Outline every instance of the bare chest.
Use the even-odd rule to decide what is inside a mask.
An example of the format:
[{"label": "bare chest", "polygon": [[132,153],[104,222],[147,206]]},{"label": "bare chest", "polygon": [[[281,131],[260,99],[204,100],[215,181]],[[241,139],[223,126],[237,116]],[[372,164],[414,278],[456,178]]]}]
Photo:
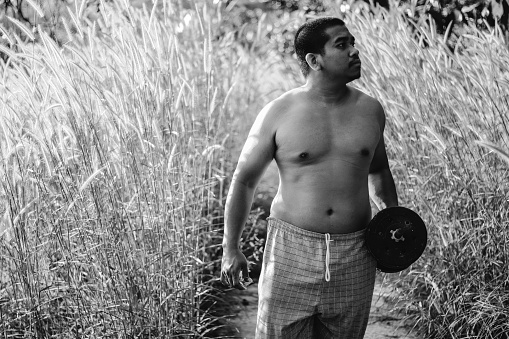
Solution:
[{"label": "bare chest", "polygon": [[380,127],[375,115],[368,112],[356,112],[352,114],[339,114],[334,112],[323,114],[316,112],[299,112],[293,115],[278,128],[276,139],[277,149],[276,158],[281,161],[304,165],[315,163],[329,159],[339,159],[360,166],[368,164],[371,160],[381,135]]}]

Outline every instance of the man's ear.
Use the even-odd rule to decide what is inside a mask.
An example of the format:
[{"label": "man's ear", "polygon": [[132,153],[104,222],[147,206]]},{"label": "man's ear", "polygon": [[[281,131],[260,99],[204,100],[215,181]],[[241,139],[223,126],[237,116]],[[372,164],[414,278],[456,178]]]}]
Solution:
[{"label": "man's ear", "polygon": [[308,53],[305,57],[306,61],[310,68],[316,71],[322,70],[321,69],[321,65],[319,61],[319,56],[318,58],[317,54],[312,53]]}]

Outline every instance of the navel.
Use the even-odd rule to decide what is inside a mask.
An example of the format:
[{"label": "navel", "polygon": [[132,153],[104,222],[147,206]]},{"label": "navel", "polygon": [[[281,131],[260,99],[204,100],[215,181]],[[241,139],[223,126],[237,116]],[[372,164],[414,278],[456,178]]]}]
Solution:
[{"label": "navel", "polygon": [[334,213],[333,209],[328,209],[327,211],[327,215],[330,216]]}]

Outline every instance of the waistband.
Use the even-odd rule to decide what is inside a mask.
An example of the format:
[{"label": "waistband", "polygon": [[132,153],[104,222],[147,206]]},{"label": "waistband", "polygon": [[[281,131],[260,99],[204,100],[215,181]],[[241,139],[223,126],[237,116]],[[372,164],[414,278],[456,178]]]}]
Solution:
[{"label": "waistband", "polygon": [[[314,239],[318,240],[323,241],[326,233],[315,232],[301,228],[292,224],[277,218],[273,217],[267,217],[268,224],[276,227],[281,230],[289,232],[310,239]],[[339,241],[356,240],[362,240],[365,238],[366,228],[358,231],[349,233],[342,233],[330,234],[330,239]]]}]

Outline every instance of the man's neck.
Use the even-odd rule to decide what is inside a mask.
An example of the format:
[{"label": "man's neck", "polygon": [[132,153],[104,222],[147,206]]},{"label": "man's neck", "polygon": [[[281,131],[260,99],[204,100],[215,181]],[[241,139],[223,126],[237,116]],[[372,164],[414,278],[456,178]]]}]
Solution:
[{"label": "man's neck", "polygon": [[326,105],[334,105],[339,103],[343,101],[349,94],[349,89],[345,82],[335,82],[327,81],[323,79],[318,79],[315,77],[309,76],[304,86],[308,91],[308,93],[312,96],[313,100]]}]

